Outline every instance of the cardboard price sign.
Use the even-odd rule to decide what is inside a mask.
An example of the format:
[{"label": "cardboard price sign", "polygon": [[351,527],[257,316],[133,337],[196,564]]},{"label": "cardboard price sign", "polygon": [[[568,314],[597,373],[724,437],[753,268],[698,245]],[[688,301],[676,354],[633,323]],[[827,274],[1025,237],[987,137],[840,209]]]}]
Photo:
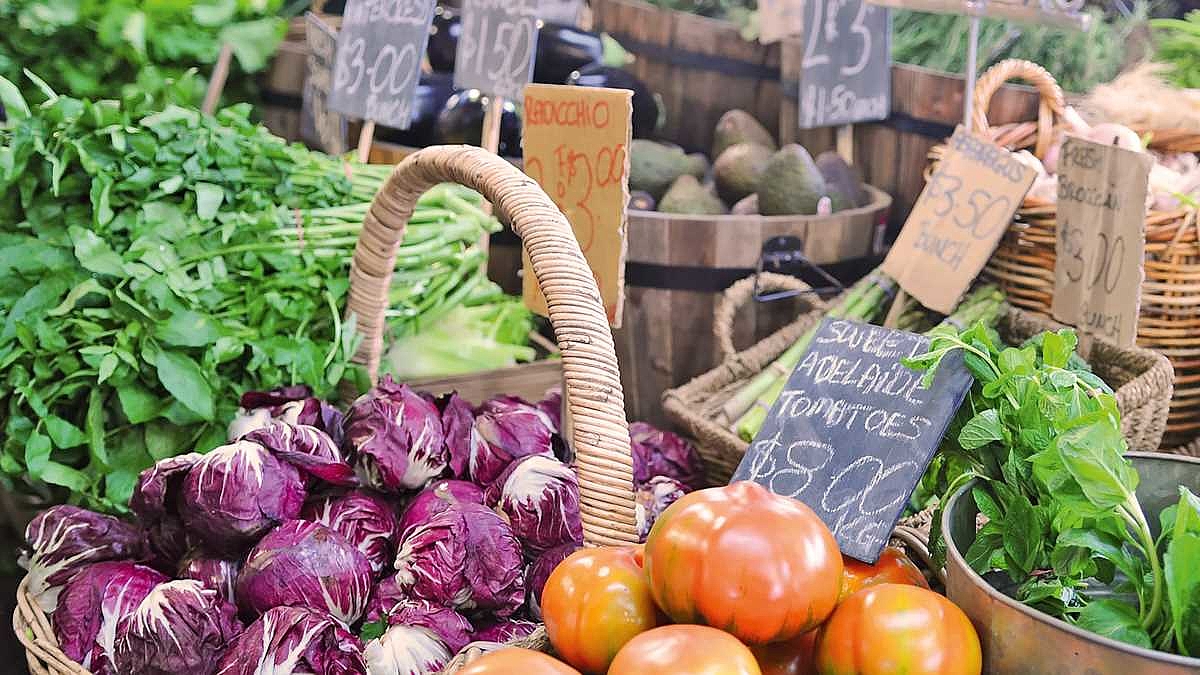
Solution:
[{"label": "cardboard price sign", "polygon": [[1146,196],[1153,158],[1146,154],[1068,136],[1062,147],[1059,162],[1055,289],[1051,313],[1056,319],[1078,327],[1081,334],[1102,338],[1119,346],[1132,346],[1136,338],[1141,286],[1144,276]]},{"label": "cardboard price sign", "polygon": [[309,11],[306,15],[306,40],[309,50],[307,61],[307,75],[302,93],[301,136],[304,140],[317,146],[326,153],[339,155],[347,151],[347,123],[344,117],[327,107],[333,80],[333,67],[336,48],[336,32],[316,14]]},{"label": "cardboard price sign", "polygon": [[508,98],[518,98],[532,77],[537,36],[538,4],[536,0],[465,0],[462,10],[462,31],[457,48],[454,75],[454,86],[463,89],[477,89],[485,93]]},{"label": "cardboard price sign", "polygon": [[810,347],[794,371],[732,479],[756,481],[777,494],[798,499],[811,507],[831,530],[844,554],[866,562],[876,561],[902,511],[973,382],[959,351],[944,357],[929,388],[921,387],[922,374],[901,364],[901,358],[925,353],[929,339],[902,331],[826,317],[818,328]]},{"label": "cardboard price sign", "polygon": [[759,41],[763,44],[774,43],[792,35],[800,35],[804,25],[804,2],[800,0],[758,0],[759,18]]},{"label": "cardboard price sign", "polygon": [[799,87],[799,123],[801,129],[834,126],[885,119],[889,116],[891,75],[890,60],[890,11],[861,0],[815,0],[803,3],[804,44]]},{"label": "cardboard price sign", "polygon": [[410,126],[412,101],[418,83],[422,58],[428,39],[435,3],[429,0],[393,0],[387,3],[376,0],[347,0],[340,32],[338,36],[333,87],[330,98],[330,108],[349,116],[372,121],[398,129],[406,129]]},{"label": "cardboard price sign", "polygon": [[1036,176],[1036,171],[1013,158],[1011,153],[981,136],[968,132],[960,125],[950,140],[946,154],[924,188],[882,267],[883,271],[900,283],[903,289],[927,307],[944,314],[950,314],[991,255]]},{"label": "cardboard price sign", "polygon": [[[613,327],[621,325],[626,245],[625,205],[628,199],[629,147],[631,135],[632,93],[628,90],[532,84],[525,88],[524,164],[526,173],[537,182],[568,219],[599,288],[606,313]],[[529,258],[525,254],[523,286],[525,302],[530,309],[543,315],[547,314],[546,301],[537,285]]]}]

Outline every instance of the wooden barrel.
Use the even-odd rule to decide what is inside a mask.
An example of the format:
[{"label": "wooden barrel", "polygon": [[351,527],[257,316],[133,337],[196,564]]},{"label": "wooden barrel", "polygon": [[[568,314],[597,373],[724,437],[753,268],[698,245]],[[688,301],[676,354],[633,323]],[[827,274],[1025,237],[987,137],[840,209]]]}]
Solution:
[{"label": "wooden barrel", "polygon": [[[628,239],[623,326],[614,332],[629,417],[663,425],[669,424],[660,404],[662,393],[714,368],[720,360],[712,329],[713,312],[724,290],[736,280],[752,275],[757,268],[764,240],[790,234],[803,240],[805,256],[846,282],[860,277],[877,263],[881,240],[876,236],[886,221],[891,197],[868,185],[873,201],[869,206],[824,216],[691,216],[643,211],[628,212]],[[750,304],[734,323],[735,345],[751,345],[795,319],[798,304],[789,300]]]}]

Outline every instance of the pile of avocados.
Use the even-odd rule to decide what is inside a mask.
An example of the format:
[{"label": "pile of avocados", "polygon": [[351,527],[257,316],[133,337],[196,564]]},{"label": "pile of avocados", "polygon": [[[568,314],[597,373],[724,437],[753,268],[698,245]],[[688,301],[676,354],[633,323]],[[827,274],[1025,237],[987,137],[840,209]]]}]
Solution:
[{"label": "pile of avocados", "polygon": [[676,146],[643,139],[633,139],[630,148],[630,209],[692,215],[817,215],[866,206],[870,199],[858,173],[834,152],[824,152],[814,160],[804,147],[794,143],[779,148],[771,135],[754,117],[742,110],[731,110],[721,117],[715,129],[711,166],[702,153],[687,154]]}]

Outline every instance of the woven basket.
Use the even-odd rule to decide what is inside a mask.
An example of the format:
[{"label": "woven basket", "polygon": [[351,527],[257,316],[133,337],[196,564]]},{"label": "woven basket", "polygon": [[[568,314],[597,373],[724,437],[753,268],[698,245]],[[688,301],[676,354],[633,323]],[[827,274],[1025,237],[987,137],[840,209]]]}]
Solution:
[{"label": "woven basket", "polygon": [[[1148,211],[1146,221],[1145,278],[1142,288],[1137,344],[1166,354],[1176,369],[1175,389],[1163,444],[1170,449],[1200,436],[1200,311],[1200,242],[1196,209],[1186,208],[1174,211]],[[1025,61],[1007,60],[996,64],[980,77],[975,95],[973,130],[990,136],[997,144],[1013,150],[1027,149],[1042,160],[1057,131],[1055,118],[1065,111],[1062,94],[1052,76],[1038,65]],[[1050,315],[1055,280],[1056,204],[1027,197],[982,274],[1005,290],[1012,304],[1041,314]],[[987,111],[992,94],[1008,80],[1018,78],[1034,83],[1041,96],[1038,121],[995,127],[988,126]],[[1172,152],[1200,152],[1200,135],[1191,132],[1138,129],[1149,137],[1151,149]],[[935,159],[941,155],[941,146],[930,154]],[[1148,451],[1157,448],[1137,446]]]},{"label": "woven basket", "polygon": [[[664,392],[663,404],[668,416],[697,440],[712,482],[719,484],[728,483],[749,445],[729,429],[714,421],[723,404],[754,377],[772,364],[779,355],[822,319],[825,310],[818,308],[801,315],[792,323],[747,350],[735,353],[728,337],[737,306],[749,300],[754,281],[752,277],[737,282],[726,291],[723,304],[714,313],[714,333],[726,356],[721,365],[680,387]],[[1169,402],[1172,394],[1172,368],[1166,358],[1155,352],[1139,347],[1121,348],[1096,341],[1085,357],[1099,376],[1115,390],[1118,406],[1122,414],[1122,430],[1131,450],[1157,449],[1165,428]],[[1038,333],[1064,327],[1046,317],[1009,306],[996,326],[1001,336],[1009,344],[1018,344]],[[773,275],[767,279],[768,286],[784,289],[808,288],[794,278]]]},{"label": "woven basket", "polygon": [[[628,544],[637,542],[629,436],[612,337],[595,282],[566,219],[536,183],[499,157],[471,146],[444,146],[422,149],[398,165],[373,202],[354,253],[347,313],[356,314],[364,339],[354,359],[375,379],[383,346],[384,313],[397,250],[419,195],[440,182],[457,182],[477,190],[511,221],[513,230],[523,239],[536,277],[548,301],[549,313],[562,353],[562,364],[579,480],[581,516],[585,540],[588,545]],[[32,675],[90,675],[83,667],[71,661],[60,651],[47,617],[28,594],[25,579],[19,588],[13,630],[24,646]],[[527,646],[544,646],[544,638],[534,637],[521,643]]]}]

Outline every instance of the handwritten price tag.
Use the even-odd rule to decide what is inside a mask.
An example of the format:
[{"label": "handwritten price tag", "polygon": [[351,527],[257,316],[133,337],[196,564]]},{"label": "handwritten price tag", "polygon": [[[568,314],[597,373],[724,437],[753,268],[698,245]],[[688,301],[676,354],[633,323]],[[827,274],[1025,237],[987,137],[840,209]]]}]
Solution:
[{"label": "handwritten price tag", "polygon": [[888,9],[869,4],[866,0],[815,0],[803,3],[804,48],[799,91],[799,122],[802,129],[840,125],[886,119],[890,112],[890,13]]},{"label": "handwritten price tag", "polygon": [[1059,162],[1055,289],[1052,312],[1056,319],[1078,327],[1080,333],[1100,338],[1120,346],[1129,346],[1135,342],[1144,268],[1146,196],[1153,159],[1146,154],[1070,137],[1063,144]]},{"label": "handwritten price tag", "polygon": [[1010,152],[959,126],[950,140],[947,153],[927,183],[882,267],[885,272],[897,280],[906,291],[927,307],[949,315],[984,265],[1011,221],[1015,211],[1036,177],[1036,172],[1013,158]]},{"label": "handwritten price tag", "polygon": [[307,61],[307,74],[302,95],[301,138],[330,154],[339,155],[347,151],[347,124],[344,117],[328,109],[328,101],[333,80],[333,66],[336,49],[336,32],[315,13],[307,12],[306,17],[306,40],[309,50]]},{"label": "handwritten price tag", "polygon": [[388,2],[373,0],[348,0],[337,42],[333,88],[330,99],[330,108],[349,116],[372,121],[398,129],[407,129],[411,121],[411,108],[419,77],[421,61],[427,42],[435,4],[429,0],[395,0]]},{"label": "handwritten price tag", "polygon": [[[544,190],[568,219],[599,288],[610,324],[620,328],[623,294],[626,235],[625,205],[628,197],[629,145],[631,134],[632,92],[626,90],[531,84],[525,88],[525,122],[523,143],[525,170]],[[527,254],[525,258],[524,299],[532,311],[547,314],[545,299],[538,287]]]},{"label": "handwritten price tag", "polygon": [[465,0],[462,10],[462,33],[457,47],[454,77],[455,86],[462,89],[478,89],[485,93],[508,98],[519,98],[532,76],[536,49],[538,4],[536,0]]}]

